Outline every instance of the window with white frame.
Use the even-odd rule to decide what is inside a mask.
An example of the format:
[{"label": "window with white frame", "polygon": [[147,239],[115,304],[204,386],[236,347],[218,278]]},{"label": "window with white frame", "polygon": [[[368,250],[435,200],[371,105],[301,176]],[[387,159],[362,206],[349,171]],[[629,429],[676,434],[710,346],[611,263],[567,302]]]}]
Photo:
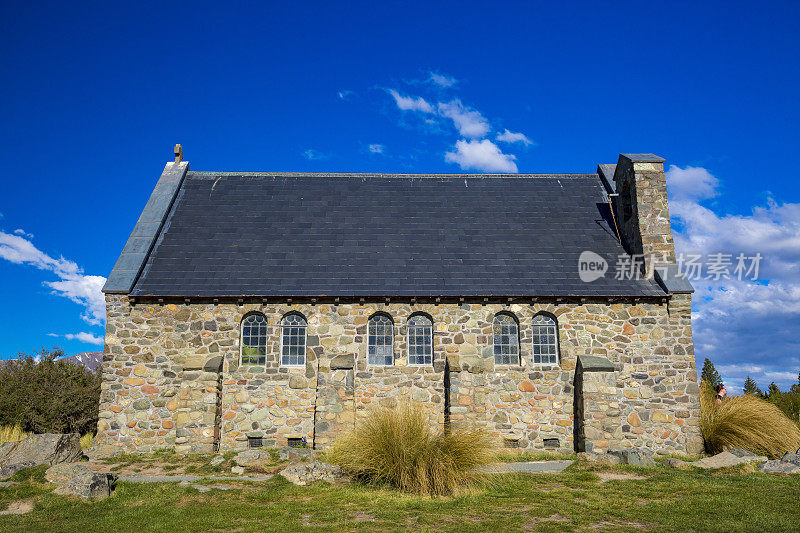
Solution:
[{"label": "window with white frame", "polygon": [[300,366],[305,365],[307,322],[303,317],[297,314],[290,314],[283,317],[281,324],[281,365],[286,366]]},{"label": "window with white frame", "polygon": [[519,331],[518,324],[514,317],[508,314],[499,314],[494,317],[493,328],[494,354],[495,364],[519,364]]},{"label": "window with white frame", "polygon": [[382,314],[371,317],[368,324],[368,364],[373,365],[393,365],[393,321],[387,316]]},{"label": "window with white frame", "polygon": [[408,321],[407,341],[408,353],[408,361],[409,365],[431,365],[433,361],[432,333],[432,321],[427,317],[423,315],[414,315]]},{"label": "window with white frame", "polygon": [[536,364],[557,364],[558,353],[557,322],[553,317],[543,314],[537,314],[532,321],[532,334],[533,362]]},{"label": "window with white frame", "polygon": [[247,315],[242,321],[241,328],[241,365],[266,365],[267,338],[267,319],[263,314],[257,313]]}]

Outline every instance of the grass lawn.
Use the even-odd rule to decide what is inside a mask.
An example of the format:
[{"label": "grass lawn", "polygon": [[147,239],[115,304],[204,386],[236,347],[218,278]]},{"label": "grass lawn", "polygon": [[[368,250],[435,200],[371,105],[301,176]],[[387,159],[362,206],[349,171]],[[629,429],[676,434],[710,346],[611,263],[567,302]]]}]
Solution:
[{"label": "grass lawn", "polygon": [[[0,510],[18,500],[31,500],[36,507],[25,515],[0,515],[0,531],[277,531],[428,530],[477,531],[565,531],[601,529],[617,531],[800,531],[800,475],[780,476],[750,473],[743,467],[717,471],[679,471],[660,466],[655,468],[607,467],[577,463],[561,474],[495,475],[486,485],[454,498],[428,499],[407,495],[382,487],[317,485],[297,488],[278,476],[262,483],[205,481],[206,485],[223,482],[236,488],[203,493],[172,483],[146,484],[119,483],[112,497],[102,501],[86,503],[51,494],[52,487],[43,482],[43,467],[16,474],[22,484],[0,490]],[[600,479],[610,474],[640,476],[648,479]]]}]

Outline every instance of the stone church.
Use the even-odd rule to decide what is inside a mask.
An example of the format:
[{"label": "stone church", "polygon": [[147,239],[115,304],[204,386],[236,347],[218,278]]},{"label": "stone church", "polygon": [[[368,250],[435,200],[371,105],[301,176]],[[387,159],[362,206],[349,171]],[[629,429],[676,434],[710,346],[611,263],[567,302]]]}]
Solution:
[{"label": "stone church", "polygon": [[324,449],[343,431],[358,425],[370,408],[412,401],[423,407],[433,427],[469,422],[487,428],[501,446],[525,450],[604,451],[628,447],[647,448],[657,453],[698,453],[701,449],[698,389],[691,328],[691,285],[677,274],[662,158],[649,154],[626,154],[588,174],[354,174],[190,171],[178,145],[174,162],[168,162],[105,285],[107,320],[97,446],[138,452],[167,448],[183,453],[303,444]]}]

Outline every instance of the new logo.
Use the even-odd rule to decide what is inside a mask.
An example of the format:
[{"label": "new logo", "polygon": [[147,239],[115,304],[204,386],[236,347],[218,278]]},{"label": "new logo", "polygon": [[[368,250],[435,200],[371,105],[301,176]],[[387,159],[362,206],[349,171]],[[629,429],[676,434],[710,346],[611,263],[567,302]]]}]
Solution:
[{"label": "new logo", "polygon": [[608,269],[608,263],[603,257],[591,251],[584,251],[579,255],[578,266],[579,276],[582,281],[589,283],[603,277]]}]

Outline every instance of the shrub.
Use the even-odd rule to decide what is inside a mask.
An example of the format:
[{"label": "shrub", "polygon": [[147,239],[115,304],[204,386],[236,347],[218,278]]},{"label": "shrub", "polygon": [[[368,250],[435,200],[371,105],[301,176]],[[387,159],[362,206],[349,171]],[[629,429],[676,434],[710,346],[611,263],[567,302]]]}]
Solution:
[{"label": "shrub", "polygon": [[101,377],[99,372],[91,372],[81,365],[58,359],[64,353],[58,349],[48,350],[42,349],[35,357],[23,354],[19,359],[4,361],[0,366],[0,426],[20,426],[23,431],[37,433],[65,433],[76,432],[84,434],[95,430],[97,423]]},{"label": "shrub", "polygon": [[457,489],[467,487],[480,479],[479,467],[488,464],[494,459],[496,451],[487,432],[479,428],[464,426],[452,427],[445,431],[432,429],[427,416],[420,407],[409,403],[402,403],[396,408],[375,408],[359,423],[354,431],[341,435],[335,442],[329,456],[330,460],[340,465],[349,472],[369,481],[388,483],[402,490],[432,496],[453,494]]},{"label": "shrub", "polygon": [[718,453],[725,447],[736,447],[772,457],[778,457],[788,451],[793,451],[800,447],[800,427],[785,416],[778,407],[751,394],[727,398],[719,406],[715,399],[715,392],[711,385],[706,382],[701,382],[701,428],[708,453]]}]

